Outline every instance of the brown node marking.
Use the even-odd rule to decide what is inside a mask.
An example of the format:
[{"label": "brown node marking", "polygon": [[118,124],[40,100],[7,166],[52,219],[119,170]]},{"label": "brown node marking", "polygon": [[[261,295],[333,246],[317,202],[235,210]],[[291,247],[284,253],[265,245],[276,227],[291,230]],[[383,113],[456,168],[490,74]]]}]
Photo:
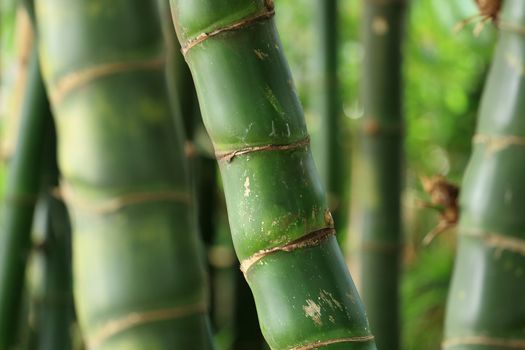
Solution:
[{"label": "brown node marking", "polygon": [[374,335],[368,335],[366,336],[359,336],[344,338],[340,338],[327,340],[323,341],[319,341],[311,344],[294,347],[289,350],[312,350],[331,345],[335,344],[346,343],[362,343],[367,342],[374,341]]},{"label": "brown node marking", "polygon": [[92,347],[96,347],[106,340],[117,334],[127,330],[131,328],[150,323],[177,319],[201,313],[205,313],[207,310],[207,304],[201,301],[200,303],[179,307],[156,310],[137,312],[131,313],[119,319],[113,320],[108,322],[104,325],[92,336],[88,336],[88,344]]},{"label": "brown node marking", "polygon": [[374,5],[382,5],[386,6],[391,5],[406,5],[407,0],[365,0],[365,4],[366,3]]},{"label": "brown node marking", "polygon": [[363,122],[362,127],[364,134],[368,136],[376,136],[382,134],[392,134],[394,135],[402,133],[402,127],[399,125],[381,125],[377,119],[373,118],[365,118]]},{"label": "brown node marking", "polygon": [[273,2],[272,0],[265,0],[266,12],[256,14],[245,18],[235,23],[227,25],[223,27],[218,28],[210,32],[205,32],[200,34],[194,38],[187,41],[182,47],[182,52],[185,56],[189,50],[195,46],[203,42],[208,39],[224,33],[238,30],[269,19],[273,17],[275,13]]},{"label": "brown node marking", "polygon": [[443,232],[457,225],[459,218],[459,206],[458,199],[460,191],[458,186],[447,181],[447,179],[440,175],[435,175],[431,177],[421,176],[421,182],[424,190],[430,197],[430,202],[420,202],[419,206],[423,208],[429,208],[437,210],[440,215],[438,225],[425,236],[423,242],[424,245],[429,245],[433,239]]},{"label": "brown node marking", "polygon": [[95,201],[84,199],[73,193],[71,189],[66,185],[62,185],[60,189],[56,189],[54,192],[55,197],[59,198],[64,200],[68,206],[70,205],[79,209],[89,211],[100,214],[108,214],[116,212],[128,206],[145,203],[158,202],[172,202],[191,203],[191,196],[187,193],[176,191],[168,191],[146,192],[129,194],[117,197]]},{"label": "brown node marking", "polygon": [[479,134],[474,136],[473,141],[474,144],[482,144],[486,145],[488,154],[491,154],[505,149],[511,146],[525,146],[525,137],[512,135],[500,136],[494,136]]},{"label": "brown node marking", "polygon": [[249,269],[260,260],[269,255],[278,252],[291,252],[300,249],[317,246],[329,237],[333,236],[337,233],[334,228],[324,228],[310,233],[291,242],[284,245],[262,250],[241,262],[241,271],[246,275]]},{"label": "brown node marking", "polygon": [[17,195],[7,195],[4,200],[9,203],[11,203],[19,205],[30,206],[34,206],[38,200],[38,196],[27,194],[19,194]]},{"label": "brown node marking", "polygon": [[509,251],[515,253],[520,254],[525,256],[525,240],[518,238],[509,236],[499,233],[490,232],[486,232],[481,230],[471,229],[464,229],[461,231],[461,235],[475,238],[483,240],[487,245],[496,249]]},{"label": "brown node marking", "polygon": [[229,163],[232,162],[235,157],[242,155],[256,152],[269,151],[279,151],[292,150],[305,147],[310,144],[310,139],[311,138],[307,137],[299,141],[293,143],[282,145],[275,145],[275,144],[256,146],[252,146],[241,149],[235,151],[225,152],[217,152],[216,157],[218,161],[224,160]]},{"label": "brown node marking", "polygon": [[108,76],[131,71],[150,70],[154,70],[163,68],[165,64],[165,57],[140,61],[120,62],[107,63],[92,67],[85,68],[78,71],[70,73],[59,79],[50,89],[51,93],[50,94],[52,99],[55,104],[59,104],[67,94],[71,91],[87,84],[97,79]]},{"label": "brown node marking", "polygon": [[475,345],[488,346],[501,347],[511,349],[525,349],[525,340],[521,339],[508,339],[494,338],[486,336],[466,336],[462,337],[459,337],[447,339],[442,343],[443,350],[454,346],[469,345]]}]

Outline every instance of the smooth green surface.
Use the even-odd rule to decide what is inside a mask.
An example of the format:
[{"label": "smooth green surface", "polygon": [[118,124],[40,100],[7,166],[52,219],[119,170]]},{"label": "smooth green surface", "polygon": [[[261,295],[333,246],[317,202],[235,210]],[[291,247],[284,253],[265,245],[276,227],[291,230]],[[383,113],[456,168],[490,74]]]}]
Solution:
[{"label": "smooth green surface", "polygon": [[[53,101],[59,140],[59,163],[65,183],[70,187],[77,199],[66,198],[72,216],[75,290],[75,302],[83,335],[92,349],[162,349],[185,348],[190,341],[198,349],[212,349],[206,315],[201,312],[183,316],[169,315],[169,311],[197,304],[207,305],[205,280],[191,200],[191,191],[184,154],[181,120],[172,116],[176,111],[171,104],[163,65],[149,68],[127,69],[91,79],[66,93],[60,101]],[[164,39],[162,35],[160,13],[157,2],[119,0],[109,3],[98,0],[43,0],[36,3],[46,84],[52,91],[65,77],[97,67],[130,62],[149,62],[166,58]],[[99,212],[78,204],[79,200],[95,204],[123,196],[168,192],[180,193],[181,200],[158,200],[129,203],[114,211]],[[115,322],[119,324],[133,315],[150,312],[163,314],[162,320],[145,317],[139,324],[127,326],[105,337],[101,335]]]},{"label": "smooth green surface", "polygon": [[357,242],[360,289],[367,311],[372,331],[376,337],[378,348],[386,350],[400,350],[400,264],[402,236],[401,219],[401,189],[403,181],[403,160],[402,61],[402,48],[404,27],[405,5],[404,1],[378,1],[364,0],[363,40],[365,51],[362,82],[361,98],[364,110],[359,126],[358,145],[354,162],[354,210],[352,233],[357,236],[350,242]]},{"label": "smooth green surface", "polygon": [[[463,181],[461,196],[461,218],[458,230],[459,244],[452,285],[449,295],[446,320],[445,343],[467,337],[482,337],[499,341],[520,340],[525,343],[525,306],[521,301],[525,292],[525,258],[523,254],[494,246],[487,242],[488,235],[494,234],[525,241],[525,218],[522,213],[525,202],[525,184],[522,179],[525,172],[525,149],[522,144],[508,144],[498,148],[492,143],[475,143],[473,153]],[[495,140],[502,137],[514,136],[525,137],[525,123],[523,119],[525,95],[523,75],[523,63],[525,59],[525,44],[523,35],[502,29],[482,101],[477,132]],[[525,23],[525,2],[517,0],[506,0],[500,21],[523,27]],[[447,347],[456,350],[483,350],[487,349],[502,350],[511,347],[500,345],[477,345],[465,340],[462,345]],[[472,234],[482,235],[473,238]]]},{"label": "smooth green surface", "polygon": [[[231,152],[255,146],[280,145],[292,145],[308,137],[302,109],[299,103],[273,20],[266,18],[236,30],[221,33],[196,45],[186,53],[186,59],[192,72],[205,125],[217,152]],[[245,273],[256,301],[261,329],[270,347],[275,350],[288,349],[348,335],[369,335],[368,324],[361,304],[334,238],[330,238],[320,245],[310,248],[301,248],[289,253],[275,253],[262,258]],[[243,260],[262,250],[287,244],[310,233],[333,225],[323,191],[314,165],[309,146],[297,146],[293,149],[261,151],[238,155],[229,161],[219,160],[227,202],[229,219],[235,248],[239,259]],[[262,13],[267,5],[263,0],[240,0],[232,2],[224,0],[186,1],[171,0],[172,10],[179,38],[183,44],[209,29],[212,22],[216,28],[234,24]],[[329,320],[320,325],[306,315],[302,306],[308,305],[307,298],[317,299],[322,288],[333,295],[332,305],[340,304],[342,309],[333,310],[334,324]],[[348,343],[338,348],[356,349],[376,349],[372,340],[365,345]],[[350,307],[352,299],[356,306]]]},{"label": "smooth green surface", "polygon": [[23,99],[23,105],[21,111],[21,124],[15,152],[8,166],[8,172],[6,190],[2,205],[2,215],[0,233],[0,349],[7,349],[13,345],[16,327],[21,305],[21,297],[24,281],[24,273],[31,240],[30,235],[35,202],[40,183],[38,174],[41,164],[45,130],[47,124],[50,120],[47,102],[39,71],[37,53],[34,48],[28,66],[28,83]]}]

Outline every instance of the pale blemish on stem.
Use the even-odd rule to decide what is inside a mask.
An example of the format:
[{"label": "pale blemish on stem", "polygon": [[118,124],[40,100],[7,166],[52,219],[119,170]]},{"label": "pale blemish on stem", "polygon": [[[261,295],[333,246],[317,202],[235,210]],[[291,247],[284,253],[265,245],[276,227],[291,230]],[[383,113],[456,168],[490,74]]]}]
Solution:
[{"label": "pale blemish on stem", "polygon": [[251,192],[250,185],[250,178],[248,177],[246,177],[244,184],[244,197],[249,197]]},{"label": "pale blemish on stem", "polygon": [[511,52],[507,52],[505,56],[506,61],[510,68],[511,68],[516,71],[519,75],[524,75],[525,73],[525,67],[521,60],[515,55]]},{"label": "pale blemish on stem", "polygon": [[285,117],[285,114],[281,105],[277,98],[270,87],[266,86],[264,91],[266,99],[267,99],[274,109],[281,117]]},{"label": "pale blemish on stem", "polygon": [[264,60],[269,57],[269,55],[263,51],[258,49],[254,49],[254,52],[257,57],[261,60]]},{"label": "pale blemish on stem", "polygon": [[307,317],[312,319],[316,325],[321,326],[322,326],[321,315],[321,310],[320,306],[316,304],[313,300],[309,299],[306,300],[307,305],[303,305],[303,309]]}]

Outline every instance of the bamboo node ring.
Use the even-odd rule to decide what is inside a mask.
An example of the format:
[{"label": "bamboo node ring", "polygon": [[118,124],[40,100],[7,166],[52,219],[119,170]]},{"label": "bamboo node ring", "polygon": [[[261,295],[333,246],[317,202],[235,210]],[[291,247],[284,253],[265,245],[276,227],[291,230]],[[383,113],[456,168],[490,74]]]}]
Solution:
[{"label": "bamboo node ring", "polygon": [[95,347],[115,335],[131,328],[150,323],[164,321],[168,321],[206,312],[207,311],[207,307],[206,303],[200,302],[195,304],[185,306],[155,310],[136,312],[131,313],[123,317],[108,322],[104,325],[87,340],[90,347]]},{"label": "bamboo node ring", "polygon": [[262,250],[243,260],[240,267],[245,276],[250,268],[262,259],[267,256],[277,252],[292,252],[299,249],[309,248],[317,246],[330,237],[335,236],[336,232],[334,228],[330,227],[317,230],[284,245]]},{"label": "bamboo node ring", "polygon": [[272,144],[266,145],[256,146],[252,146],[233,151],[225,152],[216,152],[216,157],[219,161],[223,160],[229,163],[231,163],[235,157],[242,155],[256,152],[271,151],[281,151],[292,150],[302,148],[308,146],[310,143],[310,139],[311,138],[307,137],[303,139],[293,143],[281,145]]},{"label": "bamboo node ring", "polygon": [[156,58],[137,61],[104,63],[96,66],[86,68],[67,74],[56,81],[50,88],[50,95],[54,104],[59,104],[68,93],[97,79],[113,75],[130,71],[155,70],[163,68],[166,61],[165,57],[156,57]]},{"label": "bamboo node ring", "polygon": [[359,336],[344,338],[339,338],[316,342],[311,344],[305,345],[300,346],[289,349],[291,350],[313,350],[335,344],[346,343],[363,343],[367,342],[374,341],[375,337],[372,335],[368,335],[364,336]]},{"label": "bamboo node ring", "polygon": [[81,198],[77,195],[73,193],[69,186],[62,185],[60,188],[55,189],[53,194],[56,198],[63,199],[66,205],[76,207],[82,210],[89,211],[99,214],[108,214],[116,212],[128,206],[155,202],[178,202],[187,204],[191,203],[191,195],[187,193],[171,190],[135,193],[99,200],[93,200]]},{"label": "bamboo node ring", "polygon": [[183,55],[186,55],[190,49],[206,40],[224,33],[234,31],[250,26],[259,22],[265,21],[273,17],[275,13],[274,5],[272,0],[265,0],[266,11],[262,13],[258,13],[242,19],[237,22],[215,29],[209,32],[204,32],[198,35],[194,38],[187,41],[181,48]]},{"label": "bamboo node ring", "polygon": [[464,345],[478,345],[485,346],[498,347],[510,349],[525,349],[525,339],[512,339],[494,338],[486,336],[465,336],[461,337],[458,337],[446,339],[442,344],[442,348],[446,349]]}]

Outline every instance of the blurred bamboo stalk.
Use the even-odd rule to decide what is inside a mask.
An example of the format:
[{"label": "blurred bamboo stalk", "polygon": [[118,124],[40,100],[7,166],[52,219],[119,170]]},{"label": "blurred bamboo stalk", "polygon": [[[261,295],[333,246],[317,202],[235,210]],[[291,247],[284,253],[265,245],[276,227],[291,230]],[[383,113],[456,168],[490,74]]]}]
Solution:
[{"label": "blurred bamboo stalk", "polygon": [[[45,162],[40,173],[42,180],[41,190],[36,207],[33,228],[33,251],[29,266],[30,274],[33,278],[29,293],[33,310],[34,330],[35,338],[32,343],[35,350],[68,350],[73,349],[73,336],[74,314],[72,290],[71,253],[71,229],[68,214],[64,203],[55,197],[53,191],[59,184],[59,174],[56,157],[56,136],[54,128],[49,128],[45,146]],[[50,113],[49,118],[53,118]]]},{"label": "blurred bamboo stalk", "polygon": [[341,126],[342,107],[340,103],[338,72],[338,0],[313,0],[315,27],[315,46],[313,64],[313,77],[311,85],[312,110],[315,120],[315,130],[312,134],[312,151],[321,180],[327,192],[329,205],[332,211],[338,232],[343,233],[345,227],[346,217],[344,189],[345,168],[342,161],[342,144],[343,136]]},{"label": "blurred bamboo stalk", "polygon": [[165,69],[168,58],[158,3],[139,0],[121,0],[108,3],[92,0],[37,0],[37,10],[43,67],[46,83],[51,93],[59,139],[59,163],[63,177],[61,191],[71,214],[73,226],[73,265],[75,280],[75,300],[81,329],[90,349],[144,348],[153,349],[211,349],[212,345],[207,315],[208,304],[204,270],[200,256],[194,211],[194,197],[191,189],[184,147],[182,120],[178,109],[171,99]]},{"label": "blurred bamboo stalk", "polygon": [[496,18],[500,32],[491,67],[482,98],[472,155],[463,180],[460,197],[460,222],[458,228],[458,246],[452,283],[448,298],[443,349],[460,350],[503,349],[525,349],[525,304],[522,299],[525,294],[525,219],[523,212],[525,205],[525,125],[524,121],[525,105],[524,75],[525,49],[525,3],[521,0],[505,0],[499,14],[499,1],[478,2]]},{"label": "blurred bamboo stalk", "polygon": [[360,122],[356,148],[353,161],[353,200],[352,207],[350,250],[357,250],[353,262],[357,271],[357,279],[370,322],[371,329],[376,337],[378,348],[384,350],[400,350],[400,260],[402,251],[401,194],[403,179],[403,169],[402,50],[406,2],[402,0],[363,0],[363,41],[365,50],[361,96],[364,111],[364,115]]},{"label": "blurred bamboo stalk", "polygon": [[[2,203],[2,217],[0,224],[0,349],[8,349],[14,344],[16,335],[16,327],[20,324],[19,320],[27,259],[31,244],[31,230],[35,204],[40,184],[39,172],[41,168],[44,147],[45,131],[51,120],[45,92],[41,78],[36,47],[34,40],[27,57],[22,57],[22,60],[27,60],[27,71],[25,89],[21,91],[20,125],[15,150],[9,162],[5,196]],[[26,12],[26,18],[32,17]],[[22,11],[29,11],[26,7]],[[20,65],[24,70],[24,64]]]}]

